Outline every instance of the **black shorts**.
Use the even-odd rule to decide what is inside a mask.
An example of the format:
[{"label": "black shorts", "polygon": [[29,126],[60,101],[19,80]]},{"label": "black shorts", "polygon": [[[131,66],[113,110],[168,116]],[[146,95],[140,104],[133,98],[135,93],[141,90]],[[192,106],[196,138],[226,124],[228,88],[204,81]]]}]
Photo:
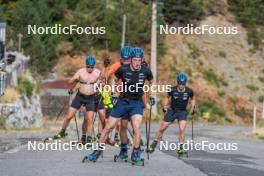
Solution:
[{"label": "black shorts", "polygon": [[86,111],[94,111],[95,107],[94,93],[93,95],[86,95],[79,92],[78,92],[75,97],[71,104],[71,108],[72,107],[78,110],[83,104],[86,108]]},{"label": "black shorts", "polygon": [[106,108],[106,118],[110,118],[109,117],[111,113],[113,108]]},{"label": "black shorts", "polygon": [[175,111],[171,109],[169,109],[167,113],[166,112],[164,119],[162,119],[166,122],[172,122],[177,119],[178,121],[185,120],[186,122],[188,114],[187,111],[183,110],[184,111]]}]

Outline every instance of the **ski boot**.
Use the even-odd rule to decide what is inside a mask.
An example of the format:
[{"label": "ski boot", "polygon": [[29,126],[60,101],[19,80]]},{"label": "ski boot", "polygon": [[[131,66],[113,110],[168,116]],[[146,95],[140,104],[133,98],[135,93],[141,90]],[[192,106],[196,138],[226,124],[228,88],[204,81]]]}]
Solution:
[{"label": "ski boot", "polygon": [[121,144],[121,149],[119,155],[115,155],[114,158],[114,162],[122,161],[127,162],[128,158],[127,149],[127,144]]},{"label": "ski boot", "polygon": [[52,142],[50,141],[61,139],[67,136],[67,132],[66,134],[64,130],[63,132],[61,129],[61,131],[52,137],[45,138],[43,142],[45,143],[48,142]]},{"label": "ski boot", "polygon": [[103,150],[94,150],[93,153],[90,154],[86,156],[82,159],[82,163],[85,163],[86,161],[90,162],[88,161],[92,162],[96,162],[100,155],[102,154]]},{"label": "ski boot", "polygon": [[115,145],[114,141],[110,138],[109,137],[106,139],[106,143],[109,145],[114,146]]},{"label": "ski boot", "polygon": [[114,138],[114,142],[116,147],[120,147],[120,140],[118,134],[119,133],[116,133]]},{"label": "ski boot", "polygon": [[141,154],[143,152],[139,149],[136,149],[134,148],[132,153],[131,156],[131,161],[132,165],[135,165],[144,166],[144,160],[145,159],[141,158]]},{"label": "ski boot", "polygon": [[91,148],[92,146],[93,140],[91,136],[87,136],[86,141],[86,143],[84,144],[87,149]]},{"label": "ski boot", "polygon": [[155,139],[147,150],[148,153],[153,153],[154,152],[156,147],[158,143],[157,139],[156,141]]},{"label": "ski boot", "polygon": [[178,154],[179,159],[180,158],[184,156],[185,154],[188,159],[188,152],[183,149],[183,144],[180,144],[180,147],[177,152]]}]

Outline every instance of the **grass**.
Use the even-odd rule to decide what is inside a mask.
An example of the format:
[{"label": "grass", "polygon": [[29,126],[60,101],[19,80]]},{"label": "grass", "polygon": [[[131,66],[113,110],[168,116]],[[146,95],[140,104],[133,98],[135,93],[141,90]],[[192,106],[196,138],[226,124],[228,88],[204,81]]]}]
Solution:
[{"label": "grass", "polygon": [[25,77],[24,76],[20,76],[19,78],[18,76],[18,84],[17,88],[20,93],[20,94],[24,94],[28,97],[31,97],[33,94],[33,90],[34,92],[35,85]]},{"label": "grass", "polygon": [[6,89],[4,94],[0,99],[0,103],[6,104],[7,103],[15,103],[16,101],[20,96],[19,92],[15,89],[15,88],[11,87]]},{"label": "grass", "polygon": [[253,92],[255,92],[260,89],[255,85],[251,84],[247,85],[246,87]]},{"label": "grass", "polygon": [[4,118],[0,116],[0,129],[6,129],[5,126],[5,119]]},{"label": "grass", "polygon": [[262,81],[260,82],[264,83],[264,77],[258,77],[259,81]]},{"label": "grass", "polygon": [[218,51],[220,52],[218,53],[220,57],[225,58],[226,58],[226,52],[222,51]]},{"label": "grass", "polygon": [[264,95],[260,95],[262,96],[259,96],[258,100],[260,103],[264,102]]},{"label": "grass", "polygon": [[189,75],[187,76],[192,77],[192,70],[189,68],[188,68],[184,71]]},{"label": "grass", "polygon": [[244,119],[249,118],[252,116],[251,112],[247,111],[246,109],[242,107],[243,108],[235,108],[235,112],[234,110],[235,115],[236,115]]},{"label": "grass", "polygon": [[209,113],[210,111],[211,116],[217,115],[215,116],[225,117],[226,115],[226,113],[222,106],[221,106],[215,102],[211,100],[204,100],[200,102],[199,103],[199,109],[202,111],[200,112],[201,114],[204,109],[208,109]]},{"label": "grass", "polygon": [[235,105],[237,102],[237,97],[233,96],[234,97],[229,97],[229,100]]},{"label": "grass", "polygon": [[191,51],[189,56],[193,58],[194,59],[195,59],[201,56],[201,50],[200,52],[199,48],[197,48],[194,44],[188,43],[188,47]]},{"label": "grass", "polygon": [[220,97],[224,97],[225,95],[225,91],[223,90],[218,90],[218,92],[217,92]]},{"label": "grass", "polygon": [[203,70],[203,75],[204,79],[205,79],[212,84],[216,85],[218,87],[222,85],[226,87],[227,85],[228,87],[228,82],[225,80],[224,75],[220,76],[220,77],[214,72],[212,68],[210,68],[208,69],[204,71]]}]

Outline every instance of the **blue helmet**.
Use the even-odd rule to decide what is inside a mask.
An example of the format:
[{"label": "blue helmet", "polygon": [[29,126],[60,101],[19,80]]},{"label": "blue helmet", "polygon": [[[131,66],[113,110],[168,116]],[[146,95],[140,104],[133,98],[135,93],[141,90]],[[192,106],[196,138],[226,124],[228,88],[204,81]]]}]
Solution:
[{"label": "blue helmet", "polygon": [[186,84],[187,80],[187,76],[183,73],[182,72],[177,75],[177,80],[178,84]]},{"label": "blue helmet", "polygon": [[144,54],[144,51],[140,48],[133,48],[133,57],[142,58],[143,58]]},{"label": "blue helmet", "polygon": [[123,46],[125,47],[122,47],[120,51],[120,55],[121,59],[123,59],[127,60],[131,58],[131,49],[132,51],[131,47],[127,46]]},{"label": "blue helmet", "polygon": [[86,61],[86,65],[90,65],[94,66],[96,62],[96,58],[94,56],[90,55],[88,57],[87,55]]}]

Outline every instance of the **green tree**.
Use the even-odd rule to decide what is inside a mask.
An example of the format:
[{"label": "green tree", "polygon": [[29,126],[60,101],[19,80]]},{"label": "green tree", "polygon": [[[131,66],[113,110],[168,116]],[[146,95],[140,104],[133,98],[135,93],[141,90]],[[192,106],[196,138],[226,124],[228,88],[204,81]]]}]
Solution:
[{"label": "green tree", "polygon": [[165,16],[165,21],[169,23],[170,24],[174,22],[178,22],[183,23],[185,24],[198,19],[202,16],[203,12],[203,1],[201,0],[176,0],[178,1],[172,0],[168,0],[164,1],[164,7],[163,12]]}]

